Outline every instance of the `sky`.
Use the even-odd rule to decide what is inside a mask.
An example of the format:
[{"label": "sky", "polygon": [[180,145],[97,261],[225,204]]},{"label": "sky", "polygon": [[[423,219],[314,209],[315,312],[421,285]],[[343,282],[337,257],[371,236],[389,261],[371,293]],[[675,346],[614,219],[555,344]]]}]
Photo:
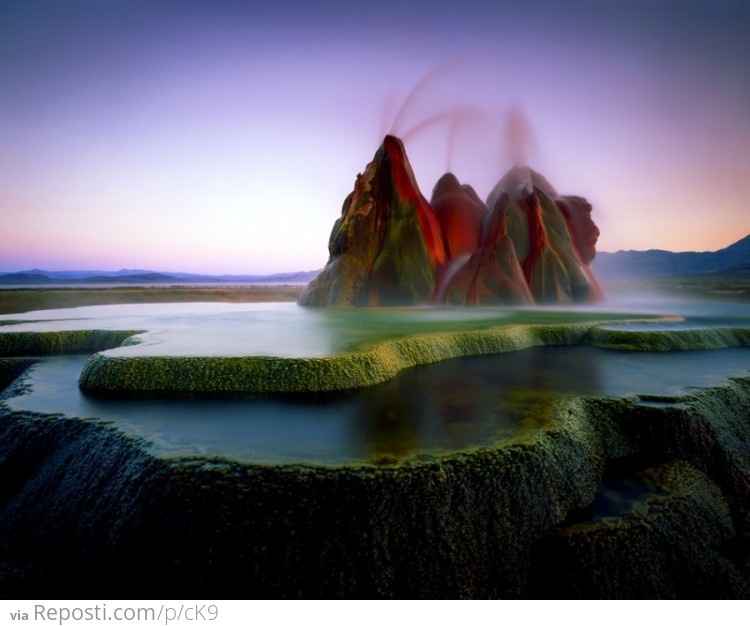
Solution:
[{"label": "sky", "polygon": [[505,121],[520,112],[531,130],[523,152],[528,165],[540,171],[561,193],[587,197],[601,231],[598,249],[716,250],[750,234],[750,4],[741,0],[524,0],[276,1],[262,4],[237,0],[64,0],[0,0],[0,271],[129,268],[221,274],[261,274],[322,268],[326,261],[328,236],[357,175],[369,163],[387,131],[402,136],[422,192],[428,199],[435,182],[449,168],[484,198],[512,163]]}]

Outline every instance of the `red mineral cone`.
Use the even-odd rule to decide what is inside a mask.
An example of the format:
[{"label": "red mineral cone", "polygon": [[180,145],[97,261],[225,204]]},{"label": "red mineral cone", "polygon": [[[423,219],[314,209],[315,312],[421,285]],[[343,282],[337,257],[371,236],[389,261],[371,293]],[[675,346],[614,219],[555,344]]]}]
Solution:
[{"label": "red mineral cone", "polygon": [[334,225],[329,242],[330,258],[325,268],[308,286],[300,298],[300,303],[310,305],[411,305],[429,303],[435,290],[436,278],[443,270],[447,261],[447,255],[439,222],[417,185],[402,143],[397,137],[387,136],[372,161],[357,178],[354,190],[345,200],[341,216]]},{"label": "red mineral cone", "polygon": [[507,194],[522,210],[526,218],[525,226],[516,227],[511,235],[517,250],[527,284],[536,302],[543,303],[589,302],[600,297],[601,291],[588,266],[595,253],[595,246],[598,230],[590,218],[590,206],[581,198],[566,197],[561,200],[554,189],[544,177],[528,167],[515,166],[501,180],[490,195],[488,201],[498,201],[503,194]]},{"label": "red mineral cone", "polygon": [[469,185],[462,186],[452,173],[446,173],[439,179],[433,191],[430,203],[440,223],[448,250],[448,254],[451,259],[473,254],[479,246],[482,233],[483,224],[487,215],[486,207]]},{"label": "red mineral cone", "polygon": [[401,140],[387,135],[373,160],[357,178],[353,192],[345,199],[341,217],[336,221],[329,242],[330,259],[322,272],[309,284],[299,300],[302,305],[410,305],[436,303],[468,305],[588,302],[602,295],[589,267],[599,232],[591,218],[591,208],[582,197],[559,196],[544,177],[527,167],[515,166],[503,177],[488,198],[489,212],[469,186],[461,185],[453,174],[445,174],[434,188],[431,206],[421,194]]}]

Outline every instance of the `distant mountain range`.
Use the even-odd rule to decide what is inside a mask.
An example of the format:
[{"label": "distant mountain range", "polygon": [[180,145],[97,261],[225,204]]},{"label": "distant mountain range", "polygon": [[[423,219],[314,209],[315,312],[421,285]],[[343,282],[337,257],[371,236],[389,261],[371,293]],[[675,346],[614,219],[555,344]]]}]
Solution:
[{"label": "distant mountain range", "polygon": [[[672,252],[663,250],[598,252],[592,266],[595,275],[603,280],[619,278],[645,277],[684,276],[750,277],[750,234],[730,246],[714,252]],[[156,272],[151,270],[123,269],[115,272],[90,270],[50,271],[38,269],[9,273],[0,273],[0,285],[6,286],[21,285],[48,286],[82,284],[88,285],[105,284],[133,285],[138,284],[245,284],[306,284],[318,274],[320,270],[280,273],[268,275],[212,275]]]},{"label": "distant mountain range", "polygon": [[592,266],[595,275],[600,279],[638,277],[691,276],[701,275],[731,277],[750,277],[750,234],[730,246],[714,252],[673,252],[662,250],[603,252],[598,252]]},{"label": "distant mountain range", "polygon": [[114,272],[87,270],[53,271],[34,269],[26,271],[7,273],[0,272],[0,285],[10,286],[15,285],[30,285],[47,286],[81,284],[91,285],[102,284],[121,284],[125,285],[144,284],[192,284],[199,283],[234,284],[238,283],[259,284],[281,283],[294,284],[306,284],[318,274],[319,270],[265,275],[204,275],[200,274],[155,272],[150,270],[124,269]]}]

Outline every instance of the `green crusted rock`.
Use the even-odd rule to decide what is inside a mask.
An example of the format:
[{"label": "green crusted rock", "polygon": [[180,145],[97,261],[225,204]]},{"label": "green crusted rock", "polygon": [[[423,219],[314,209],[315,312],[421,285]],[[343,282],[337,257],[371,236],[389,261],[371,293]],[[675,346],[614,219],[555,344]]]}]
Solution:
[{"label": "green crusted rock", "polygon": [[25,357],[20,358],[0,358],[0,393],[6,388],[30,367],[39,361],[37,359]]},{"label": "green crusted rock", "polygon": [[79,330],[75,331],[19,332],[0,333],[0,356],[24,356],[79,352],[84,353],[96,352],[117,347],[129,338],[145,331],[111,330]]},{"label": "green crusted rock", "polygon": [[567,225],[560,209],[552,198],[539,189],[535,189],[535,194],[529,198],[529,212],[539,221],[536,226],[541,231],[537,237],[536,248],[537,259],[526,267],[530,288],[537,301],[545,303],[556,302],[585,302],[591,300],[595,289],[575,248]]},{"label": "green crusted rock", "polygon": [[523,273],[522,267],[516,252],[515,240],[511,232],[517,237],[524,257],[528,252],[528,221],[525,215],[520,215],[523,226],[519,223],[517,213],[510,208],[510,204],[518,208],[507,193],[503,193],[486,220],[483,238],[478,248],[447,283],[444,299],[447,304],[458,305],[462,304],[475,305],[518,305],[533,304],[534,300]]},{"label": "green crusted rock", "polygon": [[401,140],[387,135],[372,161],[357,178],[354,191],[346,198],[341,216],[334,225],[329,241],[330,258],[325,268],[306,288],[298,301],[304,305],[399,305],[422,304],[430,301],[434,291],[437,275],[446,262],[446,252],[439,224],[431,208],[420,192]]},{"label": "green crusted rock", "polygon": [[[669,408],[642,407],[625,400],[582,398],[550,404],[551,413],[532,417],[537,427],[497,446],[463,450],[430,458],[412,458],[391,466],[260,466],[204,458],[167,460],[153,458],[142,444],[99,422],[5,413],[0,416],[0,480],[5,496],[0,502],[0,527],[7,561],[24,575],[3,588],[14,597],[67,596],[76,588],[111,597],[202,593],[219,597],[477,598],[582,597],[749,597],[744,562],[726,554],[723,547],[743,540],[734,520],[744,519],[748,500],[747,446],[750,381],[737,381],[687,397]],[[597,490],[613,465],[633,467],[634,476],[656,487],[624,513],[588,521],[582,516],[597,500]]]},{"label": "green crusted rock", "polygon": [[357,352],[319,358],[242,357],[127,357],[98,354],[89,359],[80,376],[79,385],[84,391],[96,393],[130,394],[163,392],[176,393],[289,393],[331,391],[369,386],[388,380],[405,368],[463,356],[495,354],[543,345],[571,345],[583,342],[597,322],[581,322],[568,324],[511,325],[478,330],[433,333],[388,340]]},{"label": "green crusted rock", "polygon": [[511,240],[507,235],[489,247],[483,248],[474,254],[458,271],[448,284],[445,295],[445,303],[451,305],[478,305],[482,306],[505,305],[525,305],[533,303],[533,298],[527,286]]},{"label": "green crusted rock", "polygon": [[391,379],[402,369],[458,357],[503,353],[538,346],[591,344],[599,347],[632,350],[712,349],[750,344],[750,330],[738,328],[722,329],[694,329],[682,331],[622,330],[602,327],[614,322],[587,321],[567,324],[511,324],[487,329],[429,333],[386,340],[354,352],[325,357],[291,358],[258,356],[244,357],[128,357],[99,354],[92,357],[82,371],[79,382],[82,390],[99,394],[206,393],[299,393],[344,390],[374,385]]},{"label": "green crusted rock", "polygon": [[698,470],[680,459],[633,474],[633,480],[644,484],[644,496],[633,498],[628,512],[619,516],[609,516],[563,526],[550,532],[538,545],[534,576],[538,576],[537,584],[546,589],[549,597],[607,598],[614,599],[650,598],[655,599],[708,597],[715,598],[750,597],[750,582],[745,571],[723,553],[723,545],[736,535],[729,507],[719,487]]},{"label": "green crusted rock", "polygon": [[602,348],[632,351],[660,351],[717,349],[750,345],[750,329],[742,328],[707,328],[676,330],[632,330],[600,326],[592,329],[590,336],[590,343]]}]

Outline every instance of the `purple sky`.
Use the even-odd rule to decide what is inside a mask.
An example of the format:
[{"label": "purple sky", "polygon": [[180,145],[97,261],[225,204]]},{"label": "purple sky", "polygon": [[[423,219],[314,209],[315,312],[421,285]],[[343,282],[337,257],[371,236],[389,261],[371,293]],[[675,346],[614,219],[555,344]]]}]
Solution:
[{"label": "purple sky", "polygon": [[509,110],[521,109],[531,126],[527,163],[545,175],[560,192],[587,196],[602,232],[598,249],[717,250],[750,233],[750,37],[750,4],[739,0],[522,1],[466,0],[459,2],[275,2],[260,10],[243,1],[0,1],[0,270],[141,268],[216,273],[266,273],[320,268],[327,259],[327,237],[358,172],[369,162],[402,103],[419,82],[428,77],[403,110],[397,128],[402,134],[430,117],[454,110],[471,110],[453,130],[444,121],[406,137],[406,147],[425,196],[448,165],[484,197],[511,163],[503,129]]}]

